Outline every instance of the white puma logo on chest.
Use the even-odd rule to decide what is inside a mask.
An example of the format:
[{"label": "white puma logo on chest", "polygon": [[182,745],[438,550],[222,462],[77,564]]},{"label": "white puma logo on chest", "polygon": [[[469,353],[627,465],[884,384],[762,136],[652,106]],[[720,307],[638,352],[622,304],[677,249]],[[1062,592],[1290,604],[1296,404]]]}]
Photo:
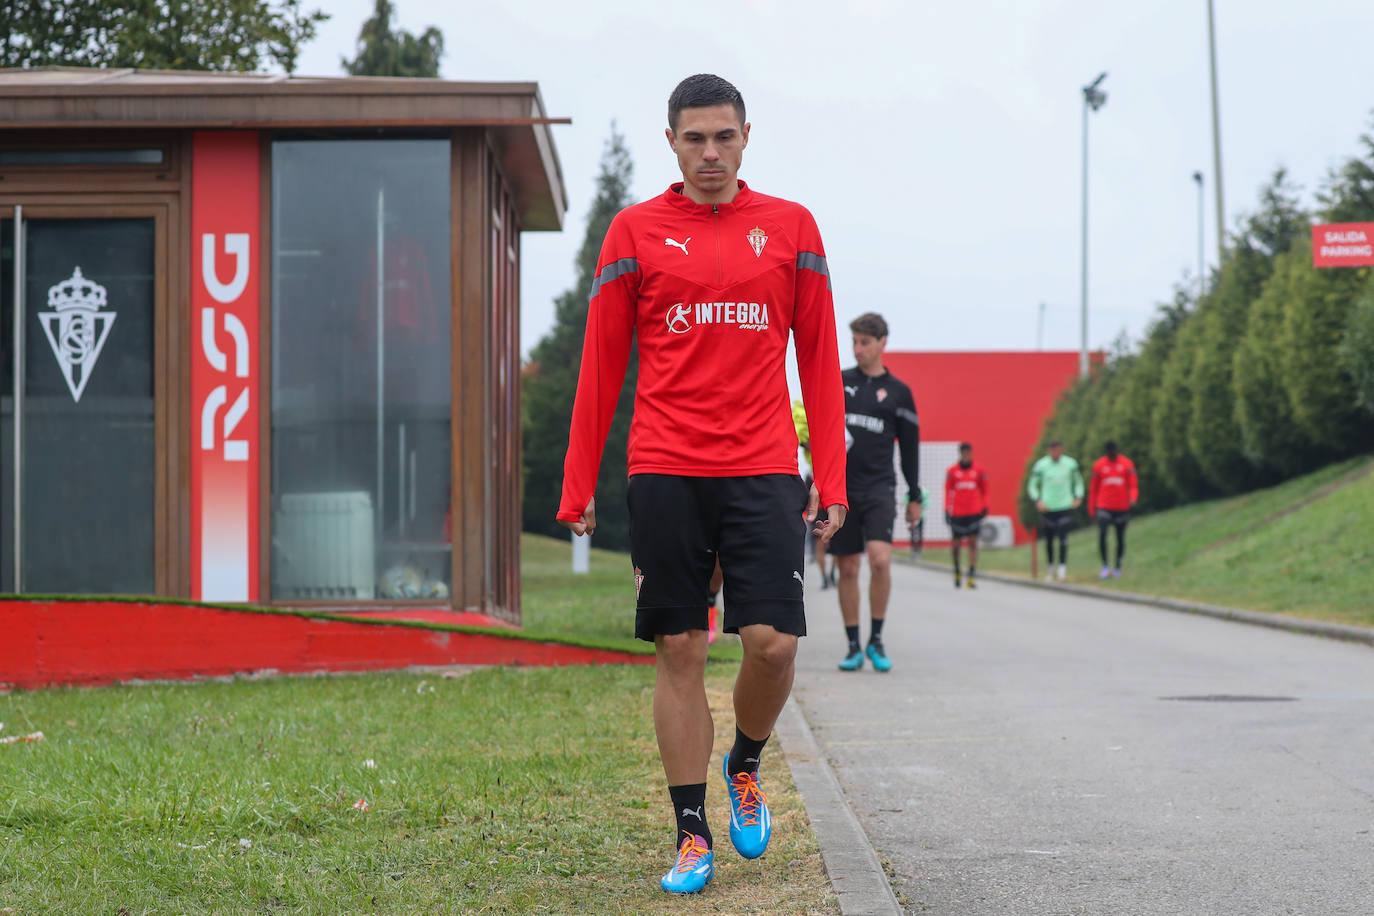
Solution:
[{"label": "white puma logo on chest", "polygon": [[687,244],[691,242],[692,237],[687,237],[684,242],[679,242],[671,238],[665,238],[664,242],[665,246],[671,246],[680,248],[685,255],[689,255]]}]

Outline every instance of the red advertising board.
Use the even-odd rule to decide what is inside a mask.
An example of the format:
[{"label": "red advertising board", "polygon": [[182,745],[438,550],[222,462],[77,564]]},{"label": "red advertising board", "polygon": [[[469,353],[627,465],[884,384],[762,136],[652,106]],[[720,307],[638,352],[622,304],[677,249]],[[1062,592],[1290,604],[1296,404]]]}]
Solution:
[{"label": "red advertising board", "polygon": [[1313,265],[1318,268],[1374,266],[1374,223],[1361,223],[1319,224],[1312,227]]},{"label": "red advertising board", "polygon": [[191,575],[193,600],[246,602],[258,600],[259,491],[258,403],[260,167],[259,134],[245,131],[196,132],[192,151],[191,405]]}]

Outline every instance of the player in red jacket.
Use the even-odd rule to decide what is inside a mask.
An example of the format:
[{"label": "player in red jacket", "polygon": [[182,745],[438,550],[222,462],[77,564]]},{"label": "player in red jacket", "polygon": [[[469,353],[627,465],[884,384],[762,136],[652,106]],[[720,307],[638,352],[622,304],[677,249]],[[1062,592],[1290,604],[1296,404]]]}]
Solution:
[{"label": "player in red jacket", "polygon": [[[628,450],[631,551],[637,597],[636,636],[656,643],[655,727],[677,825],[677,862],[659,883],[669,893],[699,892],[715,872],[711,833],[703,815],[714,729],[705,689],[708,584],[719,560],[727,594],[723,630],[740,635],[744,655],[735,686],[735,742],[724,762],[733,844],[746,859],[762,855],[771,835],[771,817],[758,779],[759,759],[791,689],[798,638],[806,633],[803,603],[804,538],[813,521],[827,543],[843,525],[847,511],[843,396],[829,274],[821,238],[812,215],[799,204],[757,193],[736,178],[750,133],[740,92],[718,76],[702,74],[685,79],[669,97],[667,138],[684,180],[615,216],[604,239],[592,288],[557,521],[579,535],[595,530],[594,485],[633,342],[637,343],[639,370]],[[809,494],[800,477],[786,370],[788,339],[794,341],[814,464],[815,482]]]},{"label": "player in red jacket", "polygon": [[[1101,563],[1100,578],[1121,577],[1125,547],[1125,535],[1131,512],[1139,498],[1138,477],[1134,463],[1119,451],[1118,443],[1109,440],[1105,445],[1105,454],[1096,461],[1092,467],[1088,501],[1088,513],[1097,520],[1099,528],[1099,548]],[[1108,566],[1108,530],[1114,527],[1116,534],[1115,562]]]},{"label": "player in red jacket", "polygon": [[[969,589],[977,588],[975,582],[979,530],[987,512],[988,481],[985,471],[973,461],[972,445],[966,442],[959,445],[959,461],[947,470],[945,486],[945,519],[951,530],[952,538],[952,555],[956,589],[966,583]],[[968,577],[965,581],[961,572],[961,546],[964,542],[968,545],[969,555]]]}]

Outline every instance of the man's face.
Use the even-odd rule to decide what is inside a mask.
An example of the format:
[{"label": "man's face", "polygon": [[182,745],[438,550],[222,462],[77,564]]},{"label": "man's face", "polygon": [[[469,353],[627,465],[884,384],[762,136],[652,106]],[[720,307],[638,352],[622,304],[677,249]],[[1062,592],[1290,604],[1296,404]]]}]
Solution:
[{"label": "man's face", "polygon": [[862,368],[870,368],[879,364],[886,345],[886,337],[879,338],[866,334],[853,334],[853,350],[856,361]]},{"label": "man's face", "polygon": [[959,455],[961,463],[966,465],[972,462],[972,448],[960,449]]},{"label": "man's face", "polygon": [[1049,448],[1049,454],[1053,460],[1057,461],[1060,460],[1063,454],[1064,450],[1062,445],[1054,445]]},{"label": "man's face", "polygon": [[667,139],[676,155],[685,182],[704,196],[710,196],[735,186],[744,150],[747,145],[750,128],[748,123],[741,124],[736,109],[730,103],[710,107],[684,109],[679,113],[676,131],[670,127],[666,132]]}]

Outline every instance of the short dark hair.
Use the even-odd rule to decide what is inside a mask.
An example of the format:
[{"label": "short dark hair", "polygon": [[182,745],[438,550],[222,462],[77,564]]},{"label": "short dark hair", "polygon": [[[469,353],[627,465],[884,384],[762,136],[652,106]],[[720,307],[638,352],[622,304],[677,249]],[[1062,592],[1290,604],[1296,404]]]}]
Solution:
[{"label": "short dark hair", "polygon": [[1061,440],[1057,438],[1052,438],[1048,443],[1048,448],[1062,447],[1063,444]]},{"label": "short dark hair", "polygon": [[685,109],[713,107],[719,105],[728,104],[733,106],[742,126],[746,118],[745,102],[739,90],[727,80],[713,74],[696,74],[681,81],[670,95],[668,106],[668,120],[670,128],[676,130],[680,113]]},{"label": "short dark hair", "polygon": [[861,315],[853,320],[849,325],[851,330],[855,334],[862,334],[882,339],[888,337],[888,326],[884,318],[878,313],[869,312]]},{"label": "short dark hair", "polygon": [[973,447],[971,443],[967,442],[960,442],[958,448],[959,452],[971,451]]},{"label": "short dark hair", "polygon": [[1119,448],[1118,443],[1114,440],[1107,440],[1104,447],[1104,451],[1108,454],[1119,453]]}]

